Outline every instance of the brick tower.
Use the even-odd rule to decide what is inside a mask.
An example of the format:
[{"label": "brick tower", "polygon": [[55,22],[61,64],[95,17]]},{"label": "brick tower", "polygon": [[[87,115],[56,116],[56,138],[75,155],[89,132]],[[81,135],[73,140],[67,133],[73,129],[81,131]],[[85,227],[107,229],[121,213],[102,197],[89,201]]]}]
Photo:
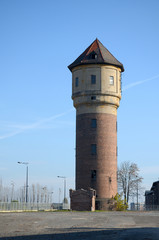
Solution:
[{"label": "brick tower", "polygon": [[81,189],[88,190],[91,188],[96,190],[96,209],[107,209],[110,199],[117,194],[117,110],[121,97],[121,74],[124,70],[123,66],[102,44],[97,38],[72,64],[68,66],[68,67],[72,73],[72,97],[74,105],[76,109],[76,190]]}]

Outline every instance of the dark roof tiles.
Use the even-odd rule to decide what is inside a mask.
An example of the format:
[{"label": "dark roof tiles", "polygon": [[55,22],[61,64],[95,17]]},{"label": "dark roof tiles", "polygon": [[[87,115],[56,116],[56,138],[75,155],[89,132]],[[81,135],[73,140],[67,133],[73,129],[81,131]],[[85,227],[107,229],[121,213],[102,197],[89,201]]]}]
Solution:
[{"label": "dark roof tiles", "polygon": [[116,66],[120,68],[121,68],[122,73],[124,70],[123,64],[118,61],[108,50],[108,49],[104,47],[102,43],[97,39],[79,56],[72,64],[71,63],[68,67],[70,70],[71,72],[73,68],[80,65],[91,64],[103,64]]}]

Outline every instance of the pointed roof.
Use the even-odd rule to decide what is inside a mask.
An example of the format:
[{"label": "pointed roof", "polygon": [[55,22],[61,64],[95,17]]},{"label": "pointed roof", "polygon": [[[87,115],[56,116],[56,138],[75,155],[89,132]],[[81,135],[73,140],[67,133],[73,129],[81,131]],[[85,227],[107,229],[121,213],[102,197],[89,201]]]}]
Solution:
[{"label": "pointed roof", "polygon": [[108,49],[104,47],[102,43],[97,39],[79,56],[72,64],[71,63],[68,67],[70,70],[71,72],[73,68],[80,65],[93,64],[101,64],[112,65],[121,68],[122,73],[124,70],[123,64],[118,61],[108,50]]}]

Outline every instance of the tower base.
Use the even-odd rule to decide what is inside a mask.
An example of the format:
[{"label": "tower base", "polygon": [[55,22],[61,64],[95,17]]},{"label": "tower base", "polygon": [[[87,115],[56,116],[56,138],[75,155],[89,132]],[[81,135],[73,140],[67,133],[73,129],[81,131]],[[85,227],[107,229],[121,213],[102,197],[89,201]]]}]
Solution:
[{"label": "tower base", "polygon": [[108,211],[115,210],[115,201],[113,199],[107,198],[96,198],[95,205],[95,209],[98,210],[103,210]]},{"label": "tower base", "polygon": [[92,211],[99,210],[108,211],[115,210],[116,206],[115,204],[115,200],[108,198],[96,198],[96,191],[93,189],[86,190],[82,189],[74,190],[70,189],[70,206],[71,210],[80,211]]}]

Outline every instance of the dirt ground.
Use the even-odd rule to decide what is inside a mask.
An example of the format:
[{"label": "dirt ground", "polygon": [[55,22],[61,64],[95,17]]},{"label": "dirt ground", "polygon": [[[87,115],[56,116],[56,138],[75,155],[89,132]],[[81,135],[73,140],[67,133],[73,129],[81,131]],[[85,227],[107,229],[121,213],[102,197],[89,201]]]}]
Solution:
[{"label": "dirt ground", "polygon": [[89,239],[100,240],[137,240],[135,239],[144,240],[159,240],[159,212],[23,212],[21,213],[0,213],[0,239],[7,240],[35,240],[33,239],[42,240],[85,240]]}]

